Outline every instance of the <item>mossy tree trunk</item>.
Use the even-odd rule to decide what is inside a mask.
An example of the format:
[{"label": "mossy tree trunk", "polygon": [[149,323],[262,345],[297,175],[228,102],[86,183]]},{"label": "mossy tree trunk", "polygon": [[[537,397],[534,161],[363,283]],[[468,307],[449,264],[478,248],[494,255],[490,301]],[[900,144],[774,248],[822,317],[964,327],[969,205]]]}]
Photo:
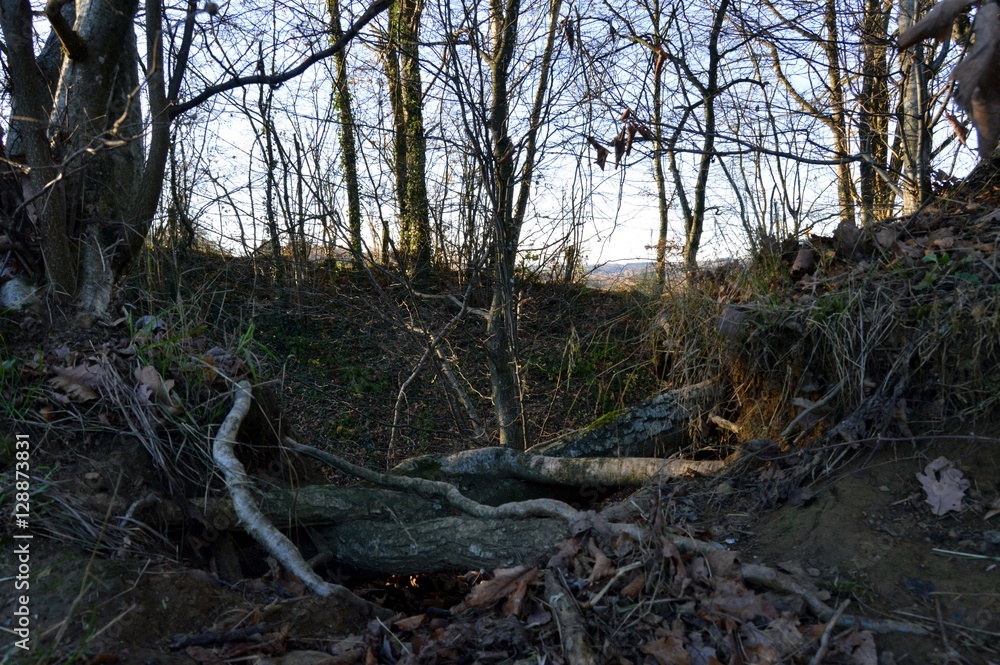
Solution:
[{"label": "mossy tree trunk", "polygon": [[[334,55],[336,100],[341,121],[340,134],[341,153],[345,187],[347,192],[349,246],[356,266],[362,261],[360,190],[357,167],[357,150],[355,134],[355,125],[350,87],[348,79],[346,50],[342,50]],[[330,16],[330,25],[331,39],[334,43],[342,37],[341,16],[339,0],[328,0],[328,9]]]},{"label": "mossy tree trunk", "polygon": [[425,283],[430,273],[431,259],[431,245],[425,162],[426,142],[422,113],[422,90],[419,53],[419,30],[424,0],[396,0],[390,10],[390,23],[388,39],[383,52],[394,124],[394,167],[396,178],[400,242],[398,250],[403,268],[417,284]]}]

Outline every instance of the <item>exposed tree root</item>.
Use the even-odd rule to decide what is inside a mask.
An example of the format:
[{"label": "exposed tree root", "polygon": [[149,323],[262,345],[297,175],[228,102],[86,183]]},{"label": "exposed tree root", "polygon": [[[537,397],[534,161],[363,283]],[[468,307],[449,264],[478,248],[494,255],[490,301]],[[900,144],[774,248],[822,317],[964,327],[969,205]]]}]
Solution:
[{"label": "exposed tree root", "polygon": [[505,448],[491,447],[443,455],[428,455],[404,461],[393,470],[397,474],[424,476],[481,476],[493,479],[511,478],[546,485],[577,487],[601,485],[607,487],[640,487],[656,477],[669,478],[694,474],[710,474],[719,472],[725,464],[723,460],[694,461],[675,459],[616,457],[563,458],[527,454]]},{"label": "exposed tree root", "polygon": [[[815,615],[822,621],[830,621],[836,617],[836,626],[844,628],[856,626],[869,631],[880,633],[895,632],[918,635],[930,635],[931,632],[918,625],[902,621],[873,619],[840,613],[823,601],[816,590],[802,583],[792,576],[780,572],[772,568],[757,564],[741,564],[742,579],[747,583],[765,587],[782,593],[795,595],[801,598]],[[705,554],[726,548],[717,543],[702,541],[683,536],[672,535],[666,537],[682,551]]]},{"label": "exposed tree root", "polygon": [[310,569],[294,544],[268,521],[257,508],[255,499],[251,493],[252,482],[234,452],[235,439],[241,423],[248,413],[251,402],[251,388],[248,381],[238,383],[233,408],[222,423],[213,444],[213,458],[221,470],[232,500],[235,511],[244,528],[270,554],[288,570],[300,578],[311,591],[322,596],[334,597],[364,616],[390,616],[392,612],[360,598],[342,586],[326,582]]}]

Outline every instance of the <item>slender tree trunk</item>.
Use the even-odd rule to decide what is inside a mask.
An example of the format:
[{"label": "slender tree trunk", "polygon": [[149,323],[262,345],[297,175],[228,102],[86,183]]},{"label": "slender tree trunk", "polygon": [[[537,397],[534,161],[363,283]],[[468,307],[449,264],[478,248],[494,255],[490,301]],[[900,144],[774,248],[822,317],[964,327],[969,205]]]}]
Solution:
[{"label": "slender tree trunk", "polygon": [[683,252],[686,272],[690,273],[697,269],[697,255],[703,233],[708,180],[711,164],[714,158],[714,148],[716,129],[716,96],[719,90],[718,83],[718,73],[721,59],[718,44],[724,20],[730,4],[730,0],[722,0],[716,11],[709,39],[707,82],[701,86],[703,104],[703,128],[704,136],[694,193],[694,204],[690,215],[686,216],[685,246]]},{"label": "slender tree trunk", "polygon": [[[515,175],[515,147],[508,134],[510,110],[508,85],[517,38],[520,9],[520,0],[490,0],[491,29],[494,39],[491,63],[491,103],[489,126],[492,151],[493,194],[492,227],[494,251],[491,263],[492,281],[492,299],[488,315],[486,349],[492,385],[494,408],[499,424],[501,445],[523,451],[527,442],[518,364],[518,341],[515,296],[515,268],[521,230],[526,212],[537,155],[537,138],[548,92],[550,71],[561,0],[551,1],[546,47],[543,52],[538,84],[530,116],[530,126],[523,144],[523,160],[519,177]],[[520,181],[515,205],[515,180]]]},{"label": "slender tree trunk", "polygon": [[508,135],[509,110],[508,79],[516,43],[520,5],[519,0],[490,0],[490,24],[494,40],[491,63],[491,107],[488,121],[492,147],[493,191],[494,196],[491,225],[493,231],[492,284],[492,298],[488,316],[486,350],[493,391],[493,400],[500,431],[500,445],[522,450],[527,446],[517,361],[517,329],[515,295],[515,268],[519,234],[513,214],[514,174],[513,144]]},{"label": "slender tree trunk", "polygon": [[422,89],[418,46],[423,0],[397,0],[390,9],[390,28],[389,41],[383,56],[387,75],[395,129],[394,157],[397,181],[397,197],[399,208],[401,257],[413,280],[419,284],[425,283],[430,273],[431,251],[429,212],[426,185],[426,141],[422,116]]},{"label": "slender tree trunk", "polygon": [[862,224],[866,226],[891,216],[893,207],[893,192],[878,169],[882,169],[884,174],[888,173],[889,143],[888,131],[889,101],[887,52],[889,15],[892,0],[865,0],[864,13],[861,24],[862,54],[862,87],[859,101],[860,109],[858,125],[859,148],[862,154],[868,157],[859,163],[859,184]]},{"label": "slender tree trunk", "polygon": [[[924,202],[930,194],[930,168],[931,142],[927,121],[929,105],[927,79],[929,73],[925,61],[924,46],[919,43],[901,53],[904,74],[899,124],[902,138],[904,175],[903,190],[903,215],[913,214]],[[922,12],[921,0],[901,0],[898,21],[900,33],[904,31],[920,19]]]},{"label": "slender tree trunk", "polygon": [[265,163],[265,225],[268,231],[272,256],[274,264],[273,271],[274,279],[279,280],[283,277],[283,261],[280,232],[277,219],[277,212],[275,208],[275,173],[277,166],[274,151],[274,141],[271,105],[273,91],[261,86],[258,104],[262,119],[262,134]]},{"label": "slender tree trunk", "polygon": [[[359,267],[362,256],[360,191],[357,166],[357,151],[355,135],[355,124],[347,70],[347,59],[346,48],[334,55],[336,99],[341,121],[340,134],[341,152],[348,206],[348,223],[349,245],[355,267]],[[339,0],[328,0],[328,9],[330,16],[330,25],[331,39],[334,43],[342,37],[341,16]]]},{"label": "slender tree trunk", "polygon": [[[831,112],[829,125],[833,133],[835,157],[846,158],[851,154],[847,127],[845,90],[844,79],[840,64],[840,54],[841,50],[837,20],[837,0],[826,0],[824,16],[824,24],[826,32],[823,47],[826,54],[830,91],[830,100]],[[850,162],[841,162],[837,166],[838,195],[841,223],[855,227],[854,192]]]},{"label": "slender tree trunk", "polygon": [[[658,289],[663,289],[666,279],[666,258],[669,229],[669,213],[670,203],[667,197],[666,181],[663,164],[663,129],[662,106],[662,68],[656,67],[654,74],[652,97],[653,151],[653,168],[657,191],[659,229],[656,253],[656,272]],[[654,49],[654,59],[661,45],[660,29],[661,9],[659,0],[653,0],[652,16],[654,40],[652,45]]]}]

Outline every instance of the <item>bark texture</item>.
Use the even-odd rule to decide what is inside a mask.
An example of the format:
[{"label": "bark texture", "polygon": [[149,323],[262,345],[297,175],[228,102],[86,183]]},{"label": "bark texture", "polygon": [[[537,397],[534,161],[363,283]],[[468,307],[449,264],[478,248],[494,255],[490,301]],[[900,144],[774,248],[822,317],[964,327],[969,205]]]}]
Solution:
[{"label": "bark texture", "polygon": [[607,418],[607,422],[599,421],[584,431],[569,434],[552,441],[536,445],[528,450],[531,454],[561,457],[593,457],[613,455],[628,456],[645,456],[669,454],[689,443],[687,431],[691,418],[709,410],[722,398],[722,389],[714,382],[703,382],[682,389],[666,391],[638,405]]}]

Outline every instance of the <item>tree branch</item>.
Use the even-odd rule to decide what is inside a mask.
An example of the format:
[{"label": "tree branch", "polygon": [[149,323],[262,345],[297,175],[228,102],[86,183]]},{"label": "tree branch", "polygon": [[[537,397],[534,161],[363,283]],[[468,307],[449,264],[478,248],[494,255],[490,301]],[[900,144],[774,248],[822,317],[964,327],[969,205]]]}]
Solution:
[{"label": "tree branch", "polygon": [[308,57],[299,65],[283,73],[271,75],[259,75],[239,77],[207,88],[186,102],[173,105],[168,112],[172,119],[198,106],[215,95],[233,89],[251,85],[266,84],[274,88],[300,75],[316,63],[337,53],[369,23],[377,16],[388,8],[393,0],[376,0],[361,17],[357,19],[331,47],[315,53]]},{"label": "tree branch", "polygon": [[62,15],[61,11],[64,6],[71,4],[74,0],[48,0],[45,6],[45,14],[58,38],[65,49],[70,60],[79,61],[86,59],[89,51],[86,43],[78,33],[74,31],[67,21]]}]

